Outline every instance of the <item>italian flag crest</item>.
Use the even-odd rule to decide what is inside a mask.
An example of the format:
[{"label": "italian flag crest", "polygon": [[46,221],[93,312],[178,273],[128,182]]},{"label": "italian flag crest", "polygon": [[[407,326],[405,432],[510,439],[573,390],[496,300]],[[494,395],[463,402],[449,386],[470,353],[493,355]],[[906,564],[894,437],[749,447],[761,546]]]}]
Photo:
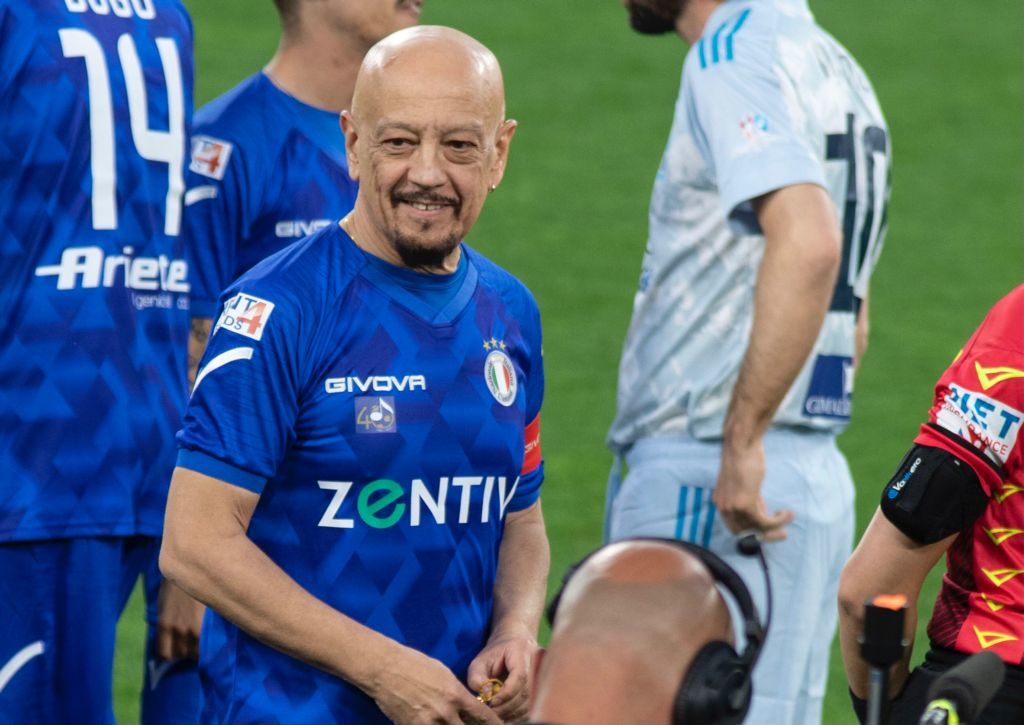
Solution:
[{"label": "italian flag crest", "polygon": [[493,350],[488,355],[485,361],[485,377],[488,388],[496,400],[502,405],[507,407],[512,405],[516,399],[517,383],[516,372],[513,363],[507,354],[500,350]]}]

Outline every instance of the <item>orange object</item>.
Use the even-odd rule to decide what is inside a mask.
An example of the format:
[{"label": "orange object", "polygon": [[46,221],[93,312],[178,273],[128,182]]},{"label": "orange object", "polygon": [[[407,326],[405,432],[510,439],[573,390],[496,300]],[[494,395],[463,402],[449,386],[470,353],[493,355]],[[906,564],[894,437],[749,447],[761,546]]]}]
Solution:
[{"label": "orange object", "polygon": [[892,610],[899,610],[907,605],[907,601],[906,596],[899,594],[891,595],[878,595],[872,600],[872,604],[876,606]]}]

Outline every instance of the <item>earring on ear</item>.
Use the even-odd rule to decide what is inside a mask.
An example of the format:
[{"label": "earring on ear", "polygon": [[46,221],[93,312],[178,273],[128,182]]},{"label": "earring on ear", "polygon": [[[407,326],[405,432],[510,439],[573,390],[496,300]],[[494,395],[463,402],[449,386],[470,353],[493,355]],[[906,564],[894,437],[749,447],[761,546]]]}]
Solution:
[{"label": "earring on ear", "polygon": [[496,190],[497,186],[496,184],[492,184],[489,188],[489,193],[493,193]]}]

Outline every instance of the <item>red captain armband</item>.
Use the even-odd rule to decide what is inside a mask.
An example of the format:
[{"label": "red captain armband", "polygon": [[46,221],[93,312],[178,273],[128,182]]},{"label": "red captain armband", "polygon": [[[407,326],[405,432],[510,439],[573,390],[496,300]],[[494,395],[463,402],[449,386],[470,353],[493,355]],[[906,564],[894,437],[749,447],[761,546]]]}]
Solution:
[{"label": "red captain armband", "polygon": [[524,437],[525,443],[523,464],[520,475],[525,475],[530,473],[537,469],[541,462],[542,458],[540,438],[540,413],[536,417],[531,423],[527,425],[524,431]]}]

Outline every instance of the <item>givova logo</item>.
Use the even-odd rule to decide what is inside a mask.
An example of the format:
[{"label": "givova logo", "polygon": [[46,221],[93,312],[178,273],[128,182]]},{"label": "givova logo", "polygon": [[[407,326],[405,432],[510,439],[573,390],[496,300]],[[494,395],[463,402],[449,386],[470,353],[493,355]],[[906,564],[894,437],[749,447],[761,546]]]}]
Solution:
[{"label": "givova logo", "polygon": [[331,225],[332,221],[329,219],[314,219],[312,220],[288,220],[278,221],[275,225],[275,236],[279,238],[299,238],[307,236]]},{"label": "givova logo", "polygon": [[[430,486],[422,479],[413,479],[408,489],[392,479],[377,479],[362,486],[356,498],[355,514],[362,523],[375,529],[386,529],[394,526],[405,518],[412,527],[428,524],[447,525],[448,521],[447,501],[450,495],[459,497],[458,524],[489,523],[491,514],[491,504],[496,495],[499,506],[498,520],[503,519],[508,505],[514,496],[519,480],[518,476],[509,487],[506,476],[455,476],[440,478],[436,486]],[[318,524],[319,527],[350,529],[356,526],[356,518],[339,516],[339,512],[350,494],[353,486],[353,481],[320,481],[316,482],[321,489],[335,492]],[[478,502],[473,501],[473,492],[482,486]]]}]

